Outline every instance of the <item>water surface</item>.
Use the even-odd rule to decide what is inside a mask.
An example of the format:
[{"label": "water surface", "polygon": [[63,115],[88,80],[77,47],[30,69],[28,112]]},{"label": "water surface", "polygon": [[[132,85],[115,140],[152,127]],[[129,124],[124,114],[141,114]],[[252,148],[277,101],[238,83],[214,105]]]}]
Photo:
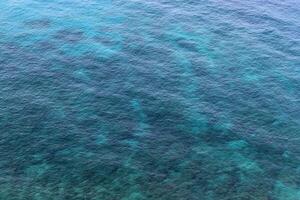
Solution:
[{"label": "water surface", "polygon": [[147,0],[0,0],[0,200],[11,200],[185,200],[300,200],[300,5],[298,0]]}]

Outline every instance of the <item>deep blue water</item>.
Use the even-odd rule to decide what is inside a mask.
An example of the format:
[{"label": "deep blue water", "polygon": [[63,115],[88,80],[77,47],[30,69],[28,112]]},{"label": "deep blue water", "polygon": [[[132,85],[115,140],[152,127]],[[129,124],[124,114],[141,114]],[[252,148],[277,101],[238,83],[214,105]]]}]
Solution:
[{"label": "deep blue water", "polygon": [[176,200],[300,200],[300,4],[298,0],[87,0],[0,0],[0,200]]}]

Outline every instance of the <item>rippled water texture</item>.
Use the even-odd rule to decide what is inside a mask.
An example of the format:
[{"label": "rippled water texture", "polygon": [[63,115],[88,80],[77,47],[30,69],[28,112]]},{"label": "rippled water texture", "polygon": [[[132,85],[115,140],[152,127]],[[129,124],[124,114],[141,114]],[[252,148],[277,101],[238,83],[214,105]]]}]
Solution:
[{"label": "rippled water texture", "polygon": [[300,200],[300,0],[79,0],[0,0],[0,200],[219,200]]}]

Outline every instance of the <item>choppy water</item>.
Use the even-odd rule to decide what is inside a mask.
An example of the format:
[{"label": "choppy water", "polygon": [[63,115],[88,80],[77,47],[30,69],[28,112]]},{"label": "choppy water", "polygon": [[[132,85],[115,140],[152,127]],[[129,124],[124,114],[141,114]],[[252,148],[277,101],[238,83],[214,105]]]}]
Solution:
[{"label": "choppy water", "polygon": [[0,0],[0,200],[30,199],[35,200],[175,200],[300,200],[300,4],[299,0],[121,0]]}]

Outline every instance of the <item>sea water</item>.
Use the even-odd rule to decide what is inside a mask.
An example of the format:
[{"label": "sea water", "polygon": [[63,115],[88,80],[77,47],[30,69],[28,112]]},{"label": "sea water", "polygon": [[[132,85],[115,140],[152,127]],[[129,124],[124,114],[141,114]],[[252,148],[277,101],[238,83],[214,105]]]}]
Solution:
[{"label": "sea water", "polygon": [[72,0],[0,0],[0,200],[219,200],[300,200],[300,4],[298,0]]}]

